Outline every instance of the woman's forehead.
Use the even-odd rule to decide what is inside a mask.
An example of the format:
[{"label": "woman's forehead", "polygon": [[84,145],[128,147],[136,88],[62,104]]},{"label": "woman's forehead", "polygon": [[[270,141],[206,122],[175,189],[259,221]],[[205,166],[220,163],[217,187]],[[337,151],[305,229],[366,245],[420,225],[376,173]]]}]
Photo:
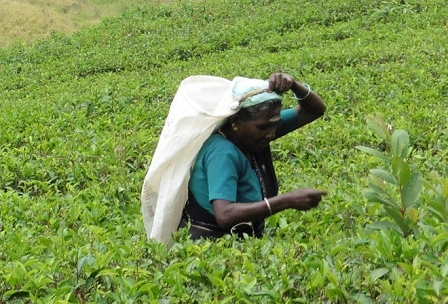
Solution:
[{"label": "woman's forehead", "polygon": [[281,118],[280,113],[280,109],[272,109],[274,110],[264,111],[260,112],[255,118],[254,120],[258,122],[256,123],[262,122],[273,123],[277,123],[279,122]]},{"label": "woman's forehead", "polygon": [[276,115],[272,117],[269,119],[269,122],[273,123],[277,123],[279,122],[281,118],[280,115]]}]

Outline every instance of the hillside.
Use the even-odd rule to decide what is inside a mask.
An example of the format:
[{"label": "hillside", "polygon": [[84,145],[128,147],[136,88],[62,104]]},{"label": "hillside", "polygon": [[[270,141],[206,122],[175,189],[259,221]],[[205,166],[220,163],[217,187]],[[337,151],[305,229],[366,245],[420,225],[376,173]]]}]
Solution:
[{"label": "hillside", "polygon": [[[446,56],[448,9],[444,0],[396,1],[339,0],[299,2],[291,0],[215,0],[198,2],[178,1],[169,6],[147,4],[69,34],[57,33],[33,43],[17,43],[0,50],[0,301],[14,303],[195,303],[442,303],[448,298],[448,61]],[[278,70],[289,73],[308,84],[323,97],[329,108],[324,118],[272,144],[281,193],[299,187],[314,187],[330,191],[318,209],[307,212],[286,211],[268,218],[265,237],[240,241],[230,236],[216,241],[191,242],[183,230],[175,236],[172,248],[146,239],[140,211],[140,190],[172,100],[180,81],[191,75],[215,75],[231,79],[237,75],[264,79]],[[383,129],[365,118],[379,112],[395,135],[381,133]],[[285,107],[296,105],[292,96],[285,96]],[[388,135],[395,137],[392,145],[387,144]]]},{"label": "hillside", "polygon": [[67,34],[71,34],[85,27],[92,25],[97,24],[106,18],[118,16],[127,10],[150,3],[156,3],[165,4],[170,2],[166,0],[138,0],[124,1],[120,0],[106,1],[95,1],[84,0],[80,1],[68,0],[27,0],[23,1],[3,0],[0,5],[0,29],[0,46],[4,47],[14,43],[32,43],[39,39],[43,39],[49,37],[52,33]]}]

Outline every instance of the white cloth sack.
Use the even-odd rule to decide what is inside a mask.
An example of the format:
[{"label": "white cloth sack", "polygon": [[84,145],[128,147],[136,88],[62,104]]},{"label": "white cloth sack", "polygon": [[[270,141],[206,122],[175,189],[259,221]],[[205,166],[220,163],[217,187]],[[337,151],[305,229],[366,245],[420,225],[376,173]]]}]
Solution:
[{"label": "white cloth sack", "polygon": [[191,76],[182,81],[174,98],[157,146],[143,184],[141,195],[143,219],[148,239],[152,238],[162,242],[169,242],[172,233],[176,230],[180,221],[183,209],[188,197],[188,184],[191,168],[198,152],[204,142],[211,134],[217,128],[230,116],[236,113],[239,109],[238,96],[233,95],[232,90],[239,77],[230,80],[213,76]]}]

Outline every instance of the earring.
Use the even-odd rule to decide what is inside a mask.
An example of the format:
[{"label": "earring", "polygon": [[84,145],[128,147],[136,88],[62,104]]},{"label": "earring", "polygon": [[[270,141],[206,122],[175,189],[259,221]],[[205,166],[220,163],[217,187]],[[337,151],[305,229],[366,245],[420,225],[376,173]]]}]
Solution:
[{"label": "earring", "polygon": [[239,130],[238,129],[237,125],[236,127],[234,123],[232,123],[232,129],[235,131]]}]

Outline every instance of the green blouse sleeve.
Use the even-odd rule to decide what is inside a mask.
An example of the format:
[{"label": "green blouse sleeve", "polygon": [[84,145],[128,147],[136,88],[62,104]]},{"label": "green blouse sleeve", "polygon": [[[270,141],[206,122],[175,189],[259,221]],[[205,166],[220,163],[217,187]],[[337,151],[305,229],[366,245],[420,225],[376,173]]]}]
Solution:
[{"label": "green blouse sleeve", "polygon": [[276,138],[279,138],[297,129],[298,129],[298,118],[297,111],[294,107],[289,109],[283,110],[281,112],[281,121],[279,126],[277,130]]}]

